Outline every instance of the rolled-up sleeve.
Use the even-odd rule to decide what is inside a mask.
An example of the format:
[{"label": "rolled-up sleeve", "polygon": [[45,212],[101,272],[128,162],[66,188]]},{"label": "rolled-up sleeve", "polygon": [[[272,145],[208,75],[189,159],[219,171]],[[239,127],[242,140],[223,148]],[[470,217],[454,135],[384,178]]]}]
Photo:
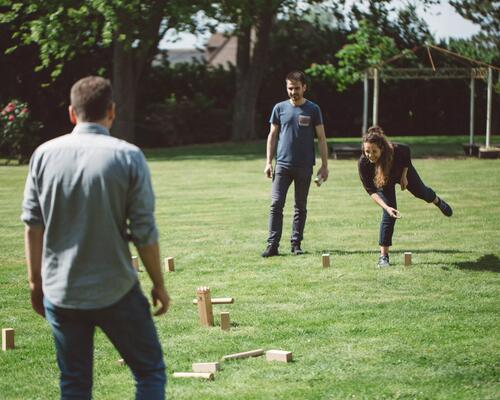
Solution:
[{"label": "rolled-up sleeve", "polygon": [[130,184],[127,201],[127,214],[132,240],[137,247],[153,244],[158,241],[158,229],[157,231],[154,215],[155,201],[149,169],[144,156],[140,150],[132,153],[131,166]]},{"label": "rolled-up sleeve", "polygon": [[28,173],[26,180],[22,208],[21,220],[28,225],[44,225],[44,221],[39,198],[36,178],[35,165],[35,159],[36,155],[33,155],[30,161]]}]

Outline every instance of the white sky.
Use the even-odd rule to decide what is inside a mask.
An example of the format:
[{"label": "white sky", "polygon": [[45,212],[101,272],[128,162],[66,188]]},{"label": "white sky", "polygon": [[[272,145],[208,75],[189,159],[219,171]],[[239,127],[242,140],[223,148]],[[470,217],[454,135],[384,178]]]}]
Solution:
[{"label": "white sky", "polygon": [[[426,12],[420,9],[420,15],[428,24],[431,31],[437,39],[445,39],[450,37],[457,38],[467,38],[479,31],[479,27],[469,21],[462,18],[446,0],[442,0],[441,4],[430,7]],[[196,36],[188,33],[181,33],[178,40],[174,42],[173,39],[176,36],[170,31],[160,44],[159,48],[166,49],[175,49],[184,48],[203,47],[209,35],[200,35]]]}]

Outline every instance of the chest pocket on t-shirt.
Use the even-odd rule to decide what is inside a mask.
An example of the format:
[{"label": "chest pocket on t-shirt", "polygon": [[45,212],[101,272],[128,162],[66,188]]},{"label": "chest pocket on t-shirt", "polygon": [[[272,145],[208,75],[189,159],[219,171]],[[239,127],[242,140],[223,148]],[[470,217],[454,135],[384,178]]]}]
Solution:
[{"label": "chest pocket on t-shirt", "polygon": [[310,126],[311,122],[311,117],[306,115],[299,115],[298,122],[300,127],[301,126],[306,126],[304,127]]}]

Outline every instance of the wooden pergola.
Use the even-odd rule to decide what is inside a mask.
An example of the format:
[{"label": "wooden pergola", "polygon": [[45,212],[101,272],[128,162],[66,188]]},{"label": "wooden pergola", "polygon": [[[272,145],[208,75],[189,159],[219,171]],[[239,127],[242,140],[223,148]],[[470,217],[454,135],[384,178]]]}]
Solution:
[{"label": "wooden pergola", "polygon": [[[413,53],[422,48],[426,48],[431,68],[385,68],[383,67],[397,60],[406,56],[407,52],[402,53],[372,68],[367,69],[364,73],[363,123],[362,129],[362,133],[366,132],[368,127],[369,89],[369,79],[373,79],[373,98],[372,125],[378,125],[379,101],[379,79],[392,80],[453,79],[470,79],[470,115],[469,138],[471,147],[474,141],[474,120],[475,98],[475,81],[478,79],[487,80],[487,104],[486,127],[486,147],[490,147],[492,112],[493,78],[494,72],[498,73],[500,70],[498,67],[465,57],[450,51],[427,43],[425,46],[420,46],[410,50]],[[466,68],[436,68],[432,55],[431,49],[452,58],[467,62],[473,66]]]}]

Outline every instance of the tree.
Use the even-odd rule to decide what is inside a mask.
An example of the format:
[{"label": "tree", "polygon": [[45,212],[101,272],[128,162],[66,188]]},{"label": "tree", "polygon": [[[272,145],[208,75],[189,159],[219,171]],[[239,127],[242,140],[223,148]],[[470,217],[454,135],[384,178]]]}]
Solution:
[{"label": "tree", "polygon": [[258,135],[255,128],[256,114],[256,105],[263,79],[269,64],[269,48],[271,32],[273,31],[277,17],[283,18],[301,14],[307,8],[307,4],[323,3],[319,0],[310,0],[302,2],[303,7],[298,7],[296,1],[290,0],[219,0],[216,5],[211,16],[224,23],[229,23],[235,26],[234,34],[238,37],[236,68],[236,91],[233,105],[232,130],[232,139],[238,141],[255,139]]},{"label": "tree", "polygon": [[35,43],[40,47],[40,69],[48,68],[52,70],[52,76],[55,80],[64,67],[66,60],[74,58],[79,47],[96,48],[112,46],[113,50],[112,75],[113,88],[117,106],[117,118],[112,131],[129,142],[134,140],[134,129],[137,87],[145,68],[147,68],[157,51],[159,42],[170,27],[193,27],[195,23],[193,17],[200,7],[209,3],[204,0],[114,0],[109,1],[97,0],[35,0],[12,2],[3,0],[1,4],[4,11],[0,14],[0,23],[16,23],[19,28],[13,38],[15,42],[9,51],[14,51],[18,46]]},{"label": "tree", "polygon": [[471,21],[481,27],[481,31],[476,39],[478,39],[495,48],[497,53],[500,52],[500,6],[498,1],[484,0],[451,0],[450,3],[462,17]]}]

